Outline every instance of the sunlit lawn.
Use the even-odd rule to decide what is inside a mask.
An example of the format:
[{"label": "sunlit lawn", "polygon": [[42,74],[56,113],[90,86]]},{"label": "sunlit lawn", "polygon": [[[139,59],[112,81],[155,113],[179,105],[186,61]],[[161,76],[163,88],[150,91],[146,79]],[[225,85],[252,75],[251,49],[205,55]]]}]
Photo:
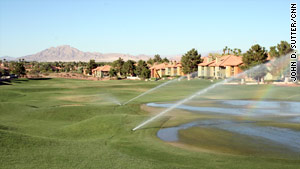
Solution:
[{"label": "sunlit lawn", "polygon": [[[210,81],[197,79],[189,81],[184,80],[170,84],[124,106],[117,105],[111,100],[117,100],[122,103],[163,82],[163,81],[152,82],[138,81],[92,81],[61,79],[33,80],[22,79],[14,81],[11,85],[0,85],[0,168],[123,168],[229,168],[299,168],[300,160],[280,159],[256,156],[220,154],[216,153],[193,151],[172,146],[156,138],[156,132],[168,118],[162,118],[140,130],[133,132],[130,130],[151,115],[141,107],[144,103],[153,102],[175,101],[186,97],[194,92],[212,84]],[[203,99],[229,99],[233,97],[237,99],[261,99],[263,92],[270,89],[270,85],[260,85],[258,86],[224,86],[201,97]],[[300,87],[272,87],[272,91],[264,95],[262,99],[277,100],[289,100],[300,101]],[[176,125],[176,121],[169,124]]]}]

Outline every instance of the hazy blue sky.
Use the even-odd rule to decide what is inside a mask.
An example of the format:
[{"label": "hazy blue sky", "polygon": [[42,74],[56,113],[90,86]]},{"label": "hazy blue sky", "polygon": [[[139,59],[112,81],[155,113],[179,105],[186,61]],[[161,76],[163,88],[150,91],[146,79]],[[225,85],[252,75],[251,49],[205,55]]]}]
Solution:
[{"label": "hazy blue sky", "polygon": [[9,56],[18,57],[38,52],[46,48],[68,44],[83,51],[100,52],[106,53],[111,52],[118,52],[134,54],[157,54],[166,55],[181,54],[192,48],[196,48],[201,53],[220,50],[226,45],[232,48],[240,48],[244,51],[254,44],[258,43],[268,48],[283,39],[289,42],[290,26],[290,0],[231,0],[227,1],[217,0],[198,1],[194,0],[156,0],[117,1],[111,0],[104,1],[88,0],[76,0],[72,1],[60,0],[41,1],[37,0],[0,0],[0,56]]}]

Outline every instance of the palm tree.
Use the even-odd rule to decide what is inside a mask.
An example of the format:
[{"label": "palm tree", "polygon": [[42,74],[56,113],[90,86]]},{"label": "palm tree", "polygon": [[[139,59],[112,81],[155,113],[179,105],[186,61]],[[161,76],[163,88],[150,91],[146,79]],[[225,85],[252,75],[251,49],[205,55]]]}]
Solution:
[{"label": "palm tree", "polygon": [[223,54],[224,56],[228,48],[226,45],[225,48],[223,50]]},{"label": "palm tree", "polygon": [[227,55],[229,55],[230,54],[230,50],[232,49],[228,48],[227,51]]},{"label": "palm tree", "polygon": [[238,54],[240,57],[241,53],[241,49],[238,49]]}]

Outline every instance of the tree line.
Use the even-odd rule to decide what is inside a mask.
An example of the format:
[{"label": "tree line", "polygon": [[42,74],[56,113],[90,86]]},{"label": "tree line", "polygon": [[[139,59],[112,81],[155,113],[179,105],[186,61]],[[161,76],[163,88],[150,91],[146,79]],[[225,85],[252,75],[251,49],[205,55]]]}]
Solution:
[{"label": "tree line", "polygon": [[[228,55],[242,56],[243,65],[239,67],[243,70],[247,70],[253,67],[267,62],[268,56],[271,59],[286,55],[293,51],[291,48],[289,43],[285,41],[282,41],[275,46],[271,46],[269,51],[264,48],[258,44],[251,46],[249,50],[244,53],[242,53],[241,49],[235,48],[231,49],[226,46],[225,47],[222,54],[216,53],[210,55],[214,60],[216,57],[220,57],[227,54]],[[202,62],[201,55],[197,53],[199,52],[193,48],[182,56],[181,61],[183,69],[184,74],[187,74],[189,79],[190,74],[198,70],[198,64]],[[271,66],[271,70],[267,70],[265,65],[260,65],[260,70],[253,73],[249,75],[251,77],[257,80],[259,80],[266,75],[268,71],[272,74],[278,74],[278,72],[283,74],[285,72],[279,72],[280,67],[276,66],[277,65],[282,64],[277,62],[273,62],[274,66]]]},{"label": "tree line", "polygon": [[[143,79],[150,78],[150,66],[161,63],[169,63],[169,61],[166,57],[164,58],[160,58],[162,57],[158,54],[157,54],[153,57],[155,58],[150,58],[146,61],[142,60],[137,61],[131,60],[124,61],[121,57],[111,63],[106,63],[111,66],[112,66],[109,72],[109,76],[112,77],[120,77],[137,76]],[[88,64],[87,65],[87,70],[88,74],[92,75],[92,70],[99,66],[95,61],[96,60],[90,60]]]},{"label": "tree line", "polygon": [[[268,57],[270,57],[270,59],[278,58],[282,56],[286,55],[293,51],[291,48],[289,43],[285,41],[281,41],[281,42],[276,45],[278,46],[271,46],[269,51],[268,51],[263,47],[258,44],[253,45],[250,49],[243,54],[243,58],[242,58],[244,65],[240,67],[244,70],[246,70],[261,64],[263,64],[267,62]],[[259,81],[262,78],[269,72],[274,75],[279,73],[277,72],[282,70],[277,69],[283,69],[279,67],[280,63],[278,61],[274,62],[276,65],[271,66],[271,70],[267,70],[267,69],[266,65],[261,65],[258,71],[256,71],[250,74],[250,76]],[[278,72],[281,73],[285,73],[283,72]]]},{"label": "tree line", "polygon": [[[109,72],[110,77],[120,77],[137,76],[144,79],[150,77],[150,66],[160,63],[167,63],[170,61],[166,58],[161,58],[159,54],[157,54],[153,57],[146,61],[142,60],[137,61],[129,60],[125,61],[121,58],[118,59],[112,62],[95,62],[95,60],[90,60],[88,63],[79,61],[80,62],[27,62],[23,60],[9,62],[5,60],[0,60],[0,64],[10,68],[11,72],[9,72],[5,69],[0,69],[0,76],[7,75],[10,73],[16,74],[20,76],[24,76],[26,74],[25,67],[30,65],[30,73],[34,73],[59,72],[64,72],[83,73],[83,70],[86,69],[88,74],[92,75],[92,70],[99,66],[102,66],[107,64],[112,66]],[[220,57],[224,55],[231,55],[242,56],[243,66],[242,64],[241,69],[246,70],[260,64],[266,63],[268,56],[271,58],[277,58],[292,52],[292,50],[289,43],[285,41],[282,41],[275,46],[271,46],[269,51],[264,48],[258,44],[251,46],[249,50],[244,53],[242,53],[241,49],[236,48],[232,49],[226,46],[223,49],[223,53],[209,53],[213,58]],[[202,62],[201,54],[199,54],[197,50],[194,48],[185,53],[181,58],[181,61],[183,73],[189,75],[194,72],[198,70],[198,64]],[[261,71],[251,75],[253,78],[258,79],[262,78],[268,72],[264,66]],[[271,71],[275,72],[280,70],[276,70],[276,65],[275,68]]]},{"label": "tree line", "polygon": [[[0,65],[2,65],[2,67],[0,67],[0,76],[7,76],[11,74],[15,74],[21,77],[26,75],[27,74],[35,75],[47,73],[60,73],[64,72],[69,73],[83,73],[83,70],[87,67],[88,63],[79,61],[80,62],[60,62],[62,61],[56,62],[45,62],[27,61],[23,60],[25,59],[20,59],[17,61],[8,61],[4,59],[0,61]],[[106,62],[97,62],[95,67],[107,64]]]}]

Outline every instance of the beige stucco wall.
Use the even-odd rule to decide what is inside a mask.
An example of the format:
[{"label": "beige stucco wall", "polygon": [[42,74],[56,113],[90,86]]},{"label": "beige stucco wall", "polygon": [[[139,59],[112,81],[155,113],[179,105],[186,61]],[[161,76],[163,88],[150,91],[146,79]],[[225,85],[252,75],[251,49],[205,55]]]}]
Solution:
[{"label": "beige stucco wall", "polygon": [[171,67],[170,69],[169,67],[165,69],[165,75],[170,75],[170,77],[172,73],[171,72]]},{"label": "beige stucco wall", "polygon": [[215,69],[214,67],[209,67],[210,71],[210,77],[214,77],[214,73]]},{"label": "beige stucco wall", "polygon": [[226,76],[226,68],[222,67],[219,67],[219,78],[225,78]]},{"label": "beige stucco wall", "polygon": [[202,72],[202,66],[199,66],[198,64],[198,76],[203,76],[204,72]]},{"label": "beige stucco wall", "polygon": [[98,70],[94,71],[94,72],[93,76],[96,77],[101,77],[102,78],[103,77],[103,73],[100,71],[96,71]]},{"label": "beige stucco wall", "polygon": [[204,69],[204,76],[206,77],[210,76],[210,71],[209,67],[205,66]]},{"label": "beige stucco wall", "polygon": [[227,78],[231,77],[231,73],[232,69],[231,66],[226,66],[226,70],[225,77]]},{"label": "beige stucco wall", "polygon": [[209,70],[213,68],[212,67],[204,66],[198,66],[198,76],[209,77],[214,75],[210,74],[210,72],[213,72]]},{"label": "beige stucco wall", "polygon": [[182,71],[182,68],[180,67],[170,67],[172,68],[159,69],[155,70],[157,69],[151,69],[151,77],[161,78],[163,75],[178,76],[182,76],[184,75]]},{"label": "beige stucco wall", "polygon": [[160,68],[157,72],[160,77],[162,77],[162,70]]},{"label": "beige stucco wall", "polygon": [[177,75],[181,76],[184,75],[182,71],[182,68],[181,67],[177,67]]},{"label": "beige stucco wall", "polygon": [[174,76],[174,69],[175,68],[171,67],[171,74],[169,75]]},{"label": "beige stucco wall", "polygon": [[214,67],[215,69],[215,77],[218,78],[219,78],[219,67],[218,66]]}]

